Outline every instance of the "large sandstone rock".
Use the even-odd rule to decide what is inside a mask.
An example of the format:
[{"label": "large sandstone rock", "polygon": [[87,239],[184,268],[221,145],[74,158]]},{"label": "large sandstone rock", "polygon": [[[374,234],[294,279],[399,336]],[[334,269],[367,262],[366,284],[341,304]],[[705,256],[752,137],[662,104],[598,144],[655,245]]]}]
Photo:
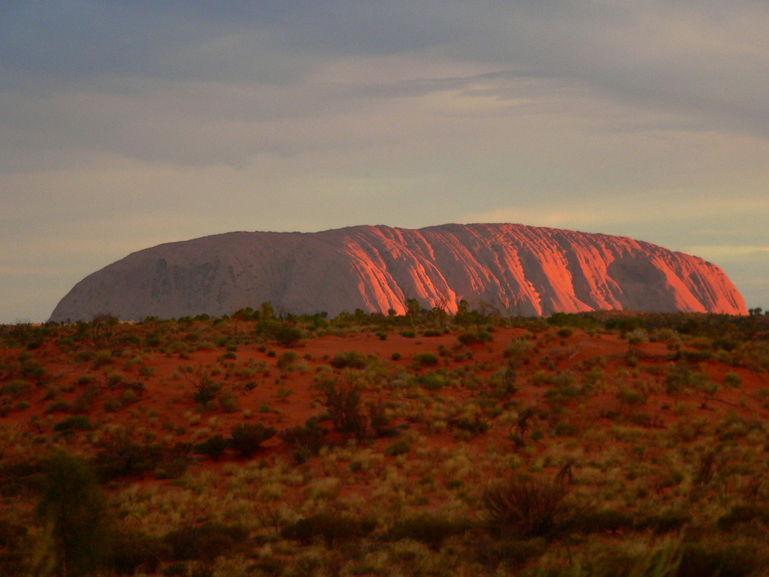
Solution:
[{"label": "large sandstone rock", "polygon": [[743,297],[720,268],[701,259],[630,238],[510,224],[449,224],[414,230],[376,226],[361,226],[311,233],[236,232],[165,244],[136,252],[84,278],[59,302],[50,319],[56,321],[87,319],[105,311],[124,319],[141,319],[151,315],[166,318],[206,313],[217,316],[270,300],[278,310],[301,313],[325,311],[332,314],[356,309],[403,312],[406,298],[416,298],[425,306],[438,306],[453,312],[462,298],[477,306],[484,302],[508,314],[531,315],[598,310],[683,311],[746,314]]}]

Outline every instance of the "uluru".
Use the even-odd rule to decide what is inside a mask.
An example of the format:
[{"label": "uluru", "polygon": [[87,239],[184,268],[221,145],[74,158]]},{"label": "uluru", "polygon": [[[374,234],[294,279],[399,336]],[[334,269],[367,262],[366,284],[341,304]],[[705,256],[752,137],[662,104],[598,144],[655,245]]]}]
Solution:
[{"label": "uluru", "polygon": [[415,298],[425,307],[439,307],[453,313],[463,299],[473,306],[490,306],[504,314],[531,316],[604,310],[708,312],[739,315],[747,313],[743,297],[720,267],[694,256],[624,237],[514,224],[447,224],[414,230],[384,226],[357,226],[312,233],[288,232],[234,232],[163,244],[134,253],[84,278],[59,302],[51,316],[51,321],[84,320],[104,312],[129,321],[151,316],[170,318],[201,314],[221,315],[269,301],[280,311],[298,313],[362,311],[404,313],[406,299]]}]

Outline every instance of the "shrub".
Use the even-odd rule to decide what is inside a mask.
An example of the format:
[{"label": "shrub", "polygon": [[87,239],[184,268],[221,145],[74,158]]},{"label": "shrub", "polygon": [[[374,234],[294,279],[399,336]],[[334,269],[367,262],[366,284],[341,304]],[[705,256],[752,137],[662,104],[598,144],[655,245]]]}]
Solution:
[{"label": "shrub", "polygon": [[109,439],[102,443],[102,447],[95,460],[98,465],[98,471],[102,479],[107,480],[126,477],[140,476],[153,471],[163,461],[165,456],[162,447],[155,445],[139,445],[125,438]]},{"label": "shrub", "polygon": [[302,336],[301,330],[295,327],[287,325],[280,325],[272,331],[272,338],[280,345],[284,347],[292,347],[298,344]]},{"label": "shrub", "polygon": [[87,416],[83,415],[75,415],[65,419],[54,426],[54,431],[61,432],[84,431],[94,429]]},{"label": "shrub", "polygon": [[565,503],[567,492],[563,484],[555,481],[512,479],[489,486],[483,495],[483,502],[489,523],[493,528],[502,532],[510,531],[520,537],[547,537],[553,535],[560,527],[564,520],[567,510]]},{"label": "shrub", "polygon": [[478,330],[466,331],[460,334],[457,338],[460,343],[465,346],[483,343],[491,341],[492,337],[491,333],[484,329],[476,329]]},{"label": "shrub", "polygon": [[540,556],[544,553],[547,547],[547,543],[543,539],[523,540],[511,538],[491,539],[487,541],[482,541],[474,548],[478,561],[491,570],[497,569],[501,564],[509,569],[524,565],[531,560]]},{"label": "shrub", "polygon": [[243,527],[213,523],[208,523],[198,526],[187,526],[171,532],[166,535],[164,541],[170,549],[172,557],[177,561],[194,560],[200,560],[206,563],[211,563],[219,556],[228,554],[247,537],[247,532]]},{"label": "shrub", "polygon": [[288,371],[292,369],[296,363],[299,357],[294,351],[288,351],[280,355],[277,362],[277,366],[280,370],[284,371]]},{"label": "shrub", "polygon": [[657,534],[663,534],[681,530],[691,521],[691,515],[687,512],[674,509],[665,510],[649,515],[640,517],[635,520],[635,528],[638,530],[650,530]]},{"label": "shrub", "polygon": [[512,368],[518,367],[526,361],[533,347],[532,343],[524,339],[520,338],[512,341],[510,345],[505,350],[503,354],[508,361],[509,366],[514,367]]},{"label": "shrub", "polygon": [[215,398],[222,386],[212,381],[208,376],[203,376],[196,388],[194,396],[194,400],[198,403],[205,406]]},{"label": "shrub", "polygon": [[734,506],[718,520],[717,525],[720,530],[725,531],[731,531],[738,525],[748,523],[753,523],[757,522],[763,524],[769,524],[769,508],[752,505],[747,505],[743,504]]},{"label": "shrub", "polygon": [[624,529],[634,529],[634,518],[628,513],[610,509],[599,509],[597,510],[587,510],[576,512],[568,519],[567,525],[570,530],[585,533],[596,533],[615,532]]},{"label": "shrub", "polygon": [[363,354],[356,352],[346,352],[337,354],[330,362],[331,366],[338,369],[348,368],[363,369],[367,366],[367,359]]},{"label": "shrub", "polygon": [[397,522],[387,534],[387,538],[395,541],[403,539],[415,540],[434,548],[439,548],[446,539],[453,536],[463,534],[472,526],[469,521],[462,519],[456,520],[432,514],[420,514],[412,517],[408,517]]},{"label": "shrub", "polygon": [[322,512],[315,515],[305,518],[285,527],[281,532],[281,536],[287,539],[299,541],[307,545],[317,539],[322,539],[329,545],[367,536],[372,532],[376,525],[371,519],[360,519],[332,512]]},{"label": "shrub", "polygon": [[478,435],[486,432],[489,428],[489,423],[476,414],[476,415],[472,417],[462,416],[450,419],[449,424],[454,428],[465,431],[473,435]]},{"label": "shrub", "polygon": [[195,449],[196,453],[204,455],[215,460],[219,458],[229,446],[229,441],[225,439],[222,435],[216,435],[209,438],[205,441],[197,445]]},{"label": "shrub", "polygon": [[56,562],[62,575],[78,576],[88,574],[95,569],[104,558],[107,550],[106,536],[108,528],[106,518],[106,504],[92,469],[81,459],[62,453],[53,456],[47,464],[41,500],[38,507],[38,514],[41,520],[52,527],[54,544],[56,552]]},{"label": "shrub", "polygon": [[111,351],[106,350],[102,350],[94,354],[93,360],[93,368],[98,369],[104,367],[112,363],[113,360]]},{"label": "shrub", "polygon": [[363,412],[361,404],[361,395],[358,385],[347,383],[342,385],[335,381],[327,381],[322,384],[324,395],[324,405],[337,432],[354,434],[360,438],[366,437],[367,429],[367,420]]},{"label": "shrub", "polygon": [[417,377],[416,382],[422,386],[429,390],[439,390],[448,384],[449,380],[446,374],[440,371],[432,372]]},{"label": "shrub", "polygon": [[0,385],[0,396],[6,396],[15,399],[20,397],[28,393],[32,390],[32,386],[29,382],[22,380],[12,380],[4,384]]},{"label": "shrub", "polygon": [[281,432],[280,436],[282,440],[292,446],[295,460],[300,463],[305,462],[310,456],[317,455],[324,444],[326,432],[319,424],[316,418],[311,418],[302,426],[298,426],[287,429]]},{"label": "shrub", "polygon": [[230,446],[243,457],[248,457],[252,455],[261,448],[261,444],[275,435],[276,431],[270,427],[266,427],[261,423],[255,424],[239,424],[233,430],[231,435]]},{"label": "shrub", "polygon": [[439,360],[437,356],[431,353],[422,353],[416,354],[413,358],[416,364],[420,366],[434,366],[438,364]]},{"label": "shrub", "polygon": [[677,577],[745,577],[754,573],[757,568],[757,552],[755,548],[749,545],[737,543],[695,542],[684,545],[678,570]]},{"label": "shrub", "polygon": [[617,393],[617,397],[620,403],[630,406],[637,406],[645,404],[647,400],[645,395],[640,391],[636,389],[622,387]]},{"label": "shrub", "polygon": [[393,443],[384,449],[384,453],[385,455],[393,457],[409,453],[410,449],[411,449],[410,444],[406,439],[402,439]]},{"label": "shrub", "polygon": [[27,553],[24,546],[28,538],[28,531],[26,527],[0,519],[0,574],[5,575],[24,575],[24,563]]},{"label": "shrub", "polygon": [[133,575],[139,570],[148,573],[155,573],[163,559],[167,558],[170,554],[170,548],[162,539],[141,533],[135,532],[121,532],[113,536],[110,545],[110,552],[107,564],[119,575]]},{"label": "shrub", "polygon": [[724,385],[729,387],[738,388],[742,385],[742,380],[738,373],[730,372],[725,375],[724,380]]}]

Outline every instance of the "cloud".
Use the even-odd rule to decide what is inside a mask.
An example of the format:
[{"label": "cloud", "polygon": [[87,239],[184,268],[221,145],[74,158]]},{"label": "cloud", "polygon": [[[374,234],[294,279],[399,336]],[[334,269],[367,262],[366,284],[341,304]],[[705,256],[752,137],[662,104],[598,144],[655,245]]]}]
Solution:
[{"label": "cloud", "polygon": [[743,245],[696,245],[688,248],[687,250],[695,254],[707,255],[714,258],[727,259],[750,257],[761,257],[767,260],[767,264],[769,264],[769,246]]},{"label": "cloud", "polygon": [[463,2],[457,0],[327,1],[236,1],[8,0],[0,4],[0,254],[7,307],[0,319],[12,319],[17,301],[43,319],[54,305],[49,294],[36,303],[25,292],[37,270],[62,270],[60,292],[93,269],[150,244],[235,229],[312,230],[365,222],[417,227],[449,221],[512,221],[629,235],[679,249],[694,248],[721,261],[751,291],[749,300],[769,299],[761,282],[763,253],[744,248],[768,246],[766,184],[769,180],[769,81],[769,4],[755,0],[716,1],[530,0]]}]

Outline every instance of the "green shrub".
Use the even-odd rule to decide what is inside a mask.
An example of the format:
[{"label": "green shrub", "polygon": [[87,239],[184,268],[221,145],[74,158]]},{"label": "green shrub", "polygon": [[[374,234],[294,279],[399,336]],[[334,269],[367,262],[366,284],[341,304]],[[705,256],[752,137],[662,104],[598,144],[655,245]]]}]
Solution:
[{"label": "green shrub", "polygon": [[393,457],[406,454],[410,452],[411,447],[409,442],[405,439],[401,439],[387,446],[384,451],[385,455]]},{"label": "green shrub", "polygon": [[198,526],[187,526],[168,533],[163,540],[170,549],[172,557],[176,561],[198,560],[211,564],[217,557],[231,553],[234,549],[244,541],[248,533],[243,527],[234,525],[225,525],[217,523],[208,523]]},{"label": "green shrub", "polygon": [[414,355],[413,359],[417,365],[422,366],[434,366],[438,364],[439,360],[437,356],[431,353],[422,353]]},{"label": "green shrub", "polygon": [[171,551],[169,546],[160,538],[136,532],[120,532],[112,537],[107,565],[118,575],[132,575],[140,570],[145,573],[155,573],[162,561],[170,556]]},{"label": "green shrub", "polygon": [[75,415],[62,420],[54,426],[54,430],[58,432],[64,432],[81,431],[92,430],[93,426],[87,416],[83,415]]},{"label": "green shrub", "polygon": [[720,530],[725,531],[731,531],[737,526],[741,524],[752,523],[759,523],[765,525],[769,524],[769,509],[765,506],[759,506],[751,504],[740,504],[734,506],[725,514],[718,519],[717,525]]},{"label": "green shrub", "polygon": [[449,379],[446,374],[440,371],[431,372],[417,377],[416,381],[419,385],[424,387],[429,390],[439,390],[449,384]]},{"label": "green shrub", "polygon": [[280,370],[284,371],[288,371],[292,369],[298,360],[298,356],[296,352],[291,351],[287,351],[278,357],[277,366]]},{"label": "green shrub", "polygon": [[295,327],[287,325],[280,325],[273,330],[271,334],[272,338],[280,345],[284,347],[292,347],[297,345],[302,337],[302,331]]},{"label": "green shrub", "polygon": [[29,382],[22,380],[16,379],[0,385],[0,396],[16,399],[32,391],[32,386]]},{"label": "green shrub", "polygon": [[24,526],[7,521],[0,518],[0,575],[24,575],[25,564],[27,553],[25,546],[28,540],[28,529]]},{"label": "green shrub", "polygon": [[42,521],[52,527],[58,570],[62,575],[77,576],[90,574],[105,558],[107,551],[108,526],[105,500],[98,486],[96,477],[89,465],[79,458],[61,453],[57,453],[47,463],[41,499],[38,508],[38,515]]},{"label": "green shrub", "polygon": [[270,427],[266,427],[261,423],[255,424],[239,424],[233,430],[231,436],[230,445],[237,453],[243,457],[250,457],[261,448],[262,443],[271,438],[275,435],[276,431]]},{"label": "green shrub", "polygon": [[96,352],[93,358],[93,368],[98,369],[106,366],[113,363],[112,352],[107,350],[102,350],[97,352]]},{"label": "green shrub", "polygon": [[676,577],[746,577],[755,573],[757,566],[757,552],[754,546],[739,543],[707,542],[695,542],[684,545],[680,563]]},{"label": "green shrub", "polygon": [[348,368],[363,369],[367,366],[367,360],[365,356],[358,352],[344,352],[336,355],[330,362],[331,366],[338,369]]},{"label": "green shrub", "polygon": [[221,385],[212,381],[209,377],[205,376],[201,378],[201,379],[196,388],[194,396],[195,402],[204,406],[215,399],[221,388]]},{"label": "green shrub", "polygon": [[284,528],[280,533],[283,538],[299,541],[307,545],[317,539],[322,539],[329,545],[364,537],[370,534],[377,525],[372,520],[355,518],[350,516],[331,512],[324,512],[304,518]]},{"label": "green shrub", "polygon": [[476,329],[463,332],[457,338],[460,343],[466,346],[488,342],[492,340],[492,335],[488,330],[482,329]]},{"label": "green shrub", "polygon": [[324,444],[325,444],[326,432],[319,424],[316,418],[311,418],[302,426],[298,426],[287,429],[280,433],[281,439],[292,447],[294,452],[294,459],[300,463],[304,462],[311,456],[317,455]]},{"label": "green shrub", "polygon": [[638,530],[649,530],[659,535],[681,530],[691,521],[691,515],[684,511],[673,509],[669,509],[636,518],[634,527]]},{"label": "green shrub", "polygon": [[101,449],[97,454],[95,461],[101,478],[105,480],[111,480],[119,478],[141,476],[155,470],[167,456],[163,448],[157,445],[143,445],[137,444],[125,438],[116,438],[103,441],[101,445]]},{"label": "green shrub", "polygon": [[391,528],[387,535],[387,539],[395,541],[405,539],[418,541],[436,549],[440,547],[445,540],[453,536],[465,534],[472,526],[470,522],[464,519],[452,519],[442,516],[431,514],[419,514],[399,521]]},{"label": "green shrub", "polygon": [[336,430],[341,433],[354,434],[358,439],[366,436],[368,428],[367,420],[362,408],[361,397],[359,387],[350,383],[341,384],[336,381],[327,381],[321,384],[324,394],[323,403]]},{"label": "green shrub", "polygon": [[611,509],[587,509],[581,511],[575,512],[571,515],[566,523],[569,530],[584,533],[597,533],[616,532],[624,529],[631,530],[634,528],[634,521],[633,516],[628,513]]},{"label": "green shrub", "polygon": [[543,554],[547,548],[547,542],[542,539],[525,540],[512,538],[490,539],[485,540],[476,540],[474,552],[478,561],[489,569],[489,575],[501,566],[508,569],[520,567]]},{"label": "green shrub", "polygon": [[725,375],[724,380],[724,385],[729,387],[738,388],[742,385],[742,380],[738,373],[730,372]]},{"label": "green shrub", "polygon": [[229,447],[230,442],[221,435],[216,435],[207,439],[195,447],[195,452],[206,456],[216,460],[220,458],[224,452]]},{"label": "green shrub", "polygon": [[473,417],[468,417],[462,416],[453,418],[449,420],[449,425],[453,428],[468,432],[472,435],[478,435],[486,432],[489,428],[489,424],[486,420],[482,419],[480,415],[476,415]]}]

